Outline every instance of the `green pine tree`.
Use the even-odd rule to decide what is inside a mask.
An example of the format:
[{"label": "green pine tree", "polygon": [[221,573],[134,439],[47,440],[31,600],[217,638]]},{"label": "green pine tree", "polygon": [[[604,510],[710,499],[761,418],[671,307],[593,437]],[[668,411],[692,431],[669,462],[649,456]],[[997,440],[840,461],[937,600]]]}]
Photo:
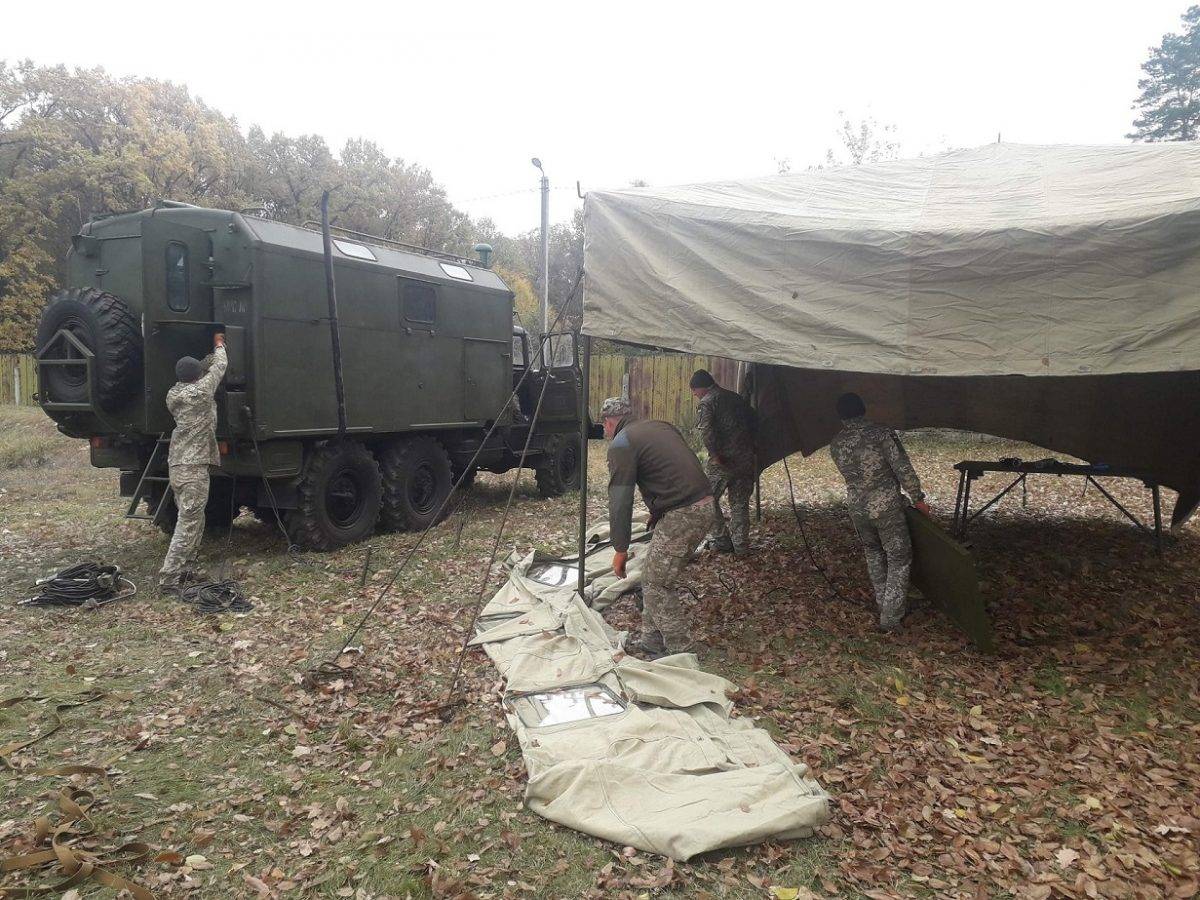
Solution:
[{"label": "green pine tree", "polygon": [[1150,142],[1161,141],[1194,140],[1200,135],[1200,6],[1192,6],[1183,14],[1184,33],[1165,35],[1160,46],[1151,49],[1149,57],[1142,66],[1145,76],[1137,82],[1140,94],[1132,107],[1140,113],[1133,123],[1134,131],[1126,136],[1133,140]]}]

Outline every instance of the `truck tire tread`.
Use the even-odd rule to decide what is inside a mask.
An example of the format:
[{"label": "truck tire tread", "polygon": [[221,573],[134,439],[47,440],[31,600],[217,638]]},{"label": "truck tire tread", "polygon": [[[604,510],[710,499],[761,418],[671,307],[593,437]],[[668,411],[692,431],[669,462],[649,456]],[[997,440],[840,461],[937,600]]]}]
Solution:
[{"label": "truck tire tread", "polygon": [[[450,460],[443,445],[434,437],[427,435],[418,435],[398,439],[392,442],[378,454],[383,478],[383,497],[380,516],[381,525],[384,529],[399,531],[420,531],[444,519],[449,511],[449,504],[443,503],[453,484]],[[422,509],[413,506],[410,490],[410,477],[423,463],[427,465],[427,474],[434,479],[434,490],[431,502]]]},{"label": "truck tire tread", "polygon": [[[303,549],[323,551],[332,550],[367,538],[374,532],[380,509],[382,493],[380,470],[375,458],[362,443],[352,440],[335,440],[314,446],[307,455],[297,488],[298,503],[296,508],[289,511],[285,520],[290,541]],[[339,470],[347,467],[356,471],[364,495],[362,509],[351,524],[340,527],[331,519],[325,504],[327,482]]]},{"label": "truck tire tread", "polygon": [[[96,356],[96,380],[97,396],[93,399],[102,410],[113,410],[134,396],[142,367],[142,340],[138,320],[122,298],[96,288],[76,288],[56,292],[43,311],[39,321],[36,346],[40,352],[61,328],[65,319],[75,317],[83,323],[87,334],[79,338]],[[86,397],[86,388],[79,390],[51,382],[45,387],[50,399],[77,402]]]},{"label": "truck tire tread", "polygon": [[557,434],[550,437],[546,445],[544,453],[535,470],[535,479],[540,494],[547,498],[560,496],[579,487],[579,462],[578,439],[569,435]]}]

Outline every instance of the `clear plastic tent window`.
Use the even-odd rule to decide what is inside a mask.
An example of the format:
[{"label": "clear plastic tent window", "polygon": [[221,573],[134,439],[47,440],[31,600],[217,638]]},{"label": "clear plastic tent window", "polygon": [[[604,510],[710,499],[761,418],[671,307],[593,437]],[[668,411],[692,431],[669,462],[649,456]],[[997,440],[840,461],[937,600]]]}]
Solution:
[{"label": "clear plastic tent window", "polygon": [[526,573],[527,578],[544,585],[555,587],[574,582],[578,577],[578,567],[559,563],[540,563],[530,567]]},{"label": "clear plastic tent window", "polygon": [[507,700],[510,707],[526,727],[544,727],[621,714],[626,708],[624,701],[603,685],[593,684],[582,686],[520,695]]}]

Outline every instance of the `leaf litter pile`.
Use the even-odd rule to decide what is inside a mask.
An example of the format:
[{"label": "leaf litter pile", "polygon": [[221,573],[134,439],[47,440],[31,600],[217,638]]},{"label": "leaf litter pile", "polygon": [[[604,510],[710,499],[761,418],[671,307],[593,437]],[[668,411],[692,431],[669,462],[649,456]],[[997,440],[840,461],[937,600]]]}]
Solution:
[{"label": "leaf litter pile", "polygon": [[[151,846],[143,861],[113,869],[162,897],[908,897],[1195,897],[1200,839],[1200,605],[1197,530],[1187,526],[1159,559],[1148,540],[1075,480],[1031,477],[1027,509],[1014,497],[973,524],[971,537],[1001,652],[983,657],[938,614],[918,605],[896,636],[875,633],[863,560],[841,504],[841,485],[825,453],[790,463],[812,550],[847,600],[836,599],[804,553],[779,466],[764,475],[764,520],[752,529],[757,550],[743,559],[704,554],[685,573],[699,631],[711,646],[703,665],[739,683],[738,715],[755,717],[834,794],[834,819],[814,840],[740,848],[679,865],[558,828],[522,809],[522,758],[501,714],[498,678],[481,652],[467,654],[459,704],[442,708],[510,477],[482,477],[466,508],[433,534],[330,677],[306,683],[305,674],[334,653],[416,536],[377,535],[365,587],[360,588],[364,548],[289,559],[276,532],[246,516],[205,540],[204,563],[239,580],[255,608],[245,615],[204,616],[152,591],[166,537],[121,518],[112,476],[87,467],[85,450],[68,443],[44,465],[0,471],[0,698],[39,697],[0,709],[0,746],[45,737],[10,754],[0,779],[0,859],[41,849],[34,821],[50,815],[63,788],[91,791],[90,829],[71,845],[99,857],[134,840]],[[121,565],[142,588],[136,599],[94,611],[16,609],[34,579],[89,557]],[[948,520],[959,458],[1046,455],[1021,445],[914,437],[909,445],[937,514]],[[540,500],[525,476],[504,546],[568,550],[574,539],[575,496]],[[5,875],[0,885],[51,884],[63,877],[50,867]],[[1117,482],[1114,493],[1137,513],[1149,513],[1141,485]],[[593,518],[603,515],[603,458],[592,457]],[[636,626],[637,610],[625,599],[608,616],[619,628]],[[103,773],[45,774],[72,766],[103,768]],[[87,882],[71,888],[79,897],[107,891]]]}]

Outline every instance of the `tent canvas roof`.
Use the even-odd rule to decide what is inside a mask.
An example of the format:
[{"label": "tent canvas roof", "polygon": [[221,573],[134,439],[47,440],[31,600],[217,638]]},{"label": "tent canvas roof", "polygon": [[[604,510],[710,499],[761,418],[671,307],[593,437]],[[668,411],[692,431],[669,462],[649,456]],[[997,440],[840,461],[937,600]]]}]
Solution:
[{"label": "tent canvas roof", "polygon": [[996,144],[932,157],[741,181],[589,193],[585,208],[585,333],[599,337],[793,367],[898,375],[1099,375],[1200,369],[1200,143],[1100,147]]}]

